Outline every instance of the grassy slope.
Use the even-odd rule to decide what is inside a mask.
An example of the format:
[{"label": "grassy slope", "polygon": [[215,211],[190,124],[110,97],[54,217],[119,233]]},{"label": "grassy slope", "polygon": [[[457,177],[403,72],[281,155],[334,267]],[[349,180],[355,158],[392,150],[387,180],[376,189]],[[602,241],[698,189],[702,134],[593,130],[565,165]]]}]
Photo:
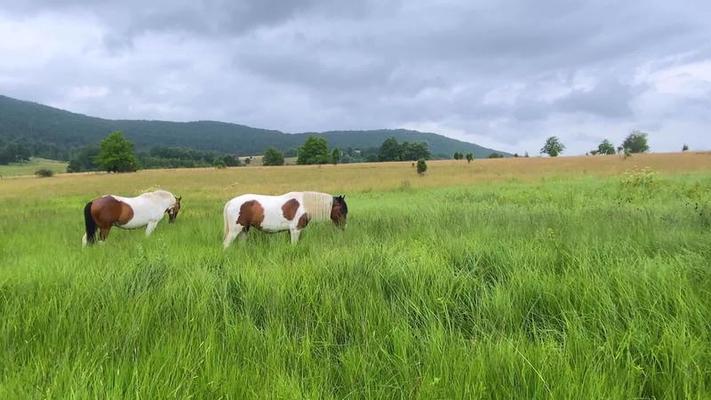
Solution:
[{"label": "grassy slope", "polygon": [[52,160],[34,157],[28,162],[20,163],[13,163],[9,165],[0,165],[0,177],[33,175],[38,169],[45,168],[52,170],[55,174],[66,172],[67,162]]},{"label": "grassy slope", "polygon": [[[659,156],[622,161],[617,158],[541,160],[493,160],[469,165],[451,162],[431,163],[429,175],[419,179],[408,164],[166,171],[147,171],[139,174],[67,176],[50,179],[19,179],[0,182],[0,256],[0,398],[67,397],[215,398],[276,397],[464,398],[481,397],[518,398],[548,397],[563,398],[704,397],[711,391],[711,269],[711,234],[708,215],[699,216],[681,194],[711,186],[711,155]],[[298,247],[289,246],[286,234],[252,234],[248,242],[221,252],[221,207],[227,198],[241,192],[277,192],[299,187],[347,193],[351,212],[348,230],[342,234],[325,225],[309,227]],[[139,232],[114,231],[108,244],[83,251],[78,247],[82,227],[81,206],[93,194],[114,191],[131,193],[157,184],[183,193],[186,208],[175,225],[162,224],[148,241]],[[606,176],[636,165],[650,165],[666,173],[632,191],[621,189],[618,177],[583,176],[591,168]]]}]

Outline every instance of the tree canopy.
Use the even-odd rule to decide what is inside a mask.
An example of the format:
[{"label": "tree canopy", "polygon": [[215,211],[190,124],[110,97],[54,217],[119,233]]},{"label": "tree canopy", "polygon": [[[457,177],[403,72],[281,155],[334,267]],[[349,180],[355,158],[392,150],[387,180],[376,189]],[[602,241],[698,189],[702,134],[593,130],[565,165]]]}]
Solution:
[{"label": "tree canopy", "polygon": [[302,146],[298,149],[297,164],[301,165],[308,164],[324,164],[329,162],[328,142],[324,138],[312,135],[308,137]]},{"label": "tree canopy", "polygon": [[96,163],[104,170],[110,172],[131,172],[136,171],[138,167],[133,145],[131,142],[124,138],[123,134],[119,131],[115,131],[107,136],[101,143],[99,153],[96,158]]},{"label": "tree canopy", "polygon": [[608,139],[604,139],[599,145],[597,151],[598,154],[607,155],[612,155],[616,154],[616,151],[614,146]]},{"label": "tree canopy", "polygon": [[558,137],[553,136],[548,138],[543,146],[540,151],[542,154],[546,154],[552,157],[556,157],[564,151],[565,147],[560,141]]},{"label": "tree canopy", "polygon": [[283,153],[276,149],[272,147],[267,149],[263,155],[262,164],[266,166],[275,166],[284,165],[285,161]]},{"label": "tree canopy", "polygon": [[649,146],[647,140],[648,134],[637,130],[633,130],[627,137],[623,143],[623,148],[630,153],[643,153],[649,150]]}]

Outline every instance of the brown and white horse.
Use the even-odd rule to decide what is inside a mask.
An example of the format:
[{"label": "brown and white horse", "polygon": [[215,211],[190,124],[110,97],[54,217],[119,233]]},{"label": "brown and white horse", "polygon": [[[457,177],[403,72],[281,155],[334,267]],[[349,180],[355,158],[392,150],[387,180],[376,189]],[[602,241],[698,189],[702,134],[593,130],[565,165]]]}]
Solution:
[{"label": "brown and white horse", "polygon": [[96,229],[100,229],[99,238],[102,242],[108,237],[111,227],[115,226],[126,229],[134,229],[147,226],[146,236],[149,236],[166,213],[169,215],[169,223],[174,222],[180,209],[181,197],[176,197],[171,193],[163,190],[151,191],[135,197],[124,197],[113,195],[106,195],[88,202],[84,208],[85,226],[86,232],[82,241],[84,246],[96,242]]},{"label": "brown and white horse", "polygon": [[251,227],[267,232],[277,232],[289,230],[291,235],[291,242],[296,243],[302,230],[313,220],[317,221],[331,219],[333,223],[342,228],[345,227],[348,210],[344,196],[334,196],[325,193],[311,192],[291,192],[280,196],[275,196],[247,194],[236,197],[227,202],[224,208],[224,231],[225,235],[223,244],[225,249],[239,236],[243,238]]}]

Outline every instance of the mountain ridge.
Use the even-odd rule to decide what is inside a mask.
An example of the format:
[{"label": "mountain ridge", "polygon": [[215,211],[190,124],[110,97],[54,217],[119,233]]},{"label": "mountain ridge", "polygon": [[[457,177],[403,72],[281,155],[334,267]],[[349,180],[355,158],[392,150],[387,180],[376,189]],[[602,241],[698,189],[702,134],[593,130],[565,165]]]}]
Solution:
[{"label": "mountain ridge", "polygon": [[377,147],[388,137],[394,137],[399,141],[426,142],[434,156],[448,157],[455,152],[472,152],[478,159],[493,153],[510,155],[504,152],[430,132],[403,129],[337,130],[314,132],[286,133],[278,130],[258,128],[236,123],[210,120],[200,120],[183,122],[146,119],[109,119],[91,116],[33,102],[0,95],[0,138],[24,138],[49,143],[65,150],[71,150],[88,144],[97,143],[111,131],[120,130],[135,143],[137,150],[144,150],[154,146],[168,146],[183,147],[244,155],[260,154],[270,146],[283,151],[295,149],[302,144],[308,135],[317,135],[327,139],[331,147],[363,149]]}]

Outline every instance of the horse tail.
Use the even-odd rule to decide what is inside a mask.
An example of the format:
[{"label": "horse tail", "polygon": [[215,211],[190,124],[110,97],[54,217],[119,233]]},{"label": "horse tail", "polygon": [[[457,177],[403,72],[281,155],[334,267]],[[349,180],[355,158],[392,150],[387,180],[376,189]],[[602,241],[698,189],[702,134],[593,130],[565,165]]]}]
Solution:
[{"label": "horse tail", "polygon": [[90,201],[85,205],[84,210],[84,214],[86,235],[86,239],[88,244],[93,244],[95,241],[97,226],[91,214],[91,209],[93,201]]}]

